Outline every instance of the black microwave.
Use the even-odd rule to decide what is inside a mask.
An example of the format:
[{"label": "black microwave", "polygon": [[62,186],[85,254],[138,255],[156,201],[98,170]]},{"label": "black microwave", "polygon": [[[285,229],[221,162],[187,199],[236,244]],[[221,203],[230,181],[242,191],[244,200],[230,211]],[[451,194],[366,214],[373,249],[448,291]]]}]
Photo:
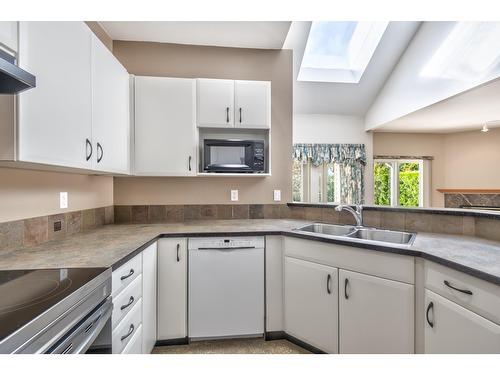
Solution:
[{"label": "black microwave", "polygon": [[264,140],[245,140],[223,139],[205,139],[203,146],[203,168],[204,172],[215,173],[264,173],[265,169],[265,145]]}]

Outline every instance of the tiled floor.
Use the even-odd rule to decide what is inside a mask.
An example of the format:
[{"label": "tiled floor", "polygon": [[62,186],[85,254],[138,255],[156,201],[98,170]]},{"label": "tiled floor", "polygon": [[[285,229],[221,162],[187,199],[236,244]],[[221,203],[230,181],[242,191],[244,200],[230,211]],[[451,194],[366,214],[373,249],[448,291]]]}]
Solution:
[{"label": "tiled floor", "polygon": [[155,354],[310,354],[310,352],[286,340],[279,340],[267,341],[260,339],[242,339],[220,340],[192,342],[190,345],[159,346],[155,347],[152,353]]}]

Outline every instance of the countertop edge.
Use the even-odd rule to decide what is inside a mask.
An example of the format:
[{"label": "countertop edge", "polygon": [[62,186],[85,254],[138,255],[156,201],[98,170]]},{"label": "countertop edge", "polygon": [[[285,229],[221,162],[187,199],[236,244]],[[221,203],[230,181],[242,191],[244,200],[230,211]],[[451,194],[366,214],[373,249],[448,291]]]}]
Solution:
[{"label": "countertop edge", "polygon": [[205,237],[222,236],[226,237],[233,236],[256,236],[279,235],[341,245],[407,256],[419,257],[448,267],[483,280],[500,286],[500,277],[464,265],[438,256],[427,253],[424,251],[407,247],[387,246],[370,243],[364,243],[344,240],[335,238],[318,236],[313,234],[308,234],[299,232],[292,230],[285,230],[253,231],[244,231],[226,232],[222,231],[202,232],[188,232],[162,233],[157,235],[114,263],[110,268],[114,271],[155,242],[159,239],[164,238],[189,237]]}]

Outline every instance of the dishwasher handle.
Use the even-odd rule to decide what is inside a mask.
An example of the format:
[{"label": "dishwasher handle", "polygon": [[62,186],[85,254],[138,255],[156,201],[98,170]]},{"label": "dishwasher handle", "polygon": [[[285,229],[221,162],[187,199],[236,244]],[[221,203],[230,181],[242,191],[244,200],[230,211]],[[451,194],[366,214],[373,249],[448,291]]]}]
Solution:
[{"label": "dishwasher handle", "polygon": [[254,246],[244,246],[240,247],[201,247],[196,250],[213,250],[226,251],[239,250],[252,249],[256,249],[256,247]]}]

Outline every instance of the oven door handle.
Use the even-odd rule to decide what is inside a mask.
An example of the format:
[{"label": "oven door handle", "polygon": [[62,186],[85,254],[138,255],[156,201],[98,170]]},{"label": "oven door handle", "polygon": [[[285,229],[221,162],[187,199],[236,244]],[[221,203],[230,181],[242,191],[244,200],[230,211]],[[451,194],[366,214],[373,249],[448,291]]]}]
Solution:
[{"label": "oven door handle", "polygon": [[97,337],[111,316],[113,304],[110,297],[102,306],[83,322],[79,326],[74,333],[52,347],[47,353],[76,354],[86,352]]}]

